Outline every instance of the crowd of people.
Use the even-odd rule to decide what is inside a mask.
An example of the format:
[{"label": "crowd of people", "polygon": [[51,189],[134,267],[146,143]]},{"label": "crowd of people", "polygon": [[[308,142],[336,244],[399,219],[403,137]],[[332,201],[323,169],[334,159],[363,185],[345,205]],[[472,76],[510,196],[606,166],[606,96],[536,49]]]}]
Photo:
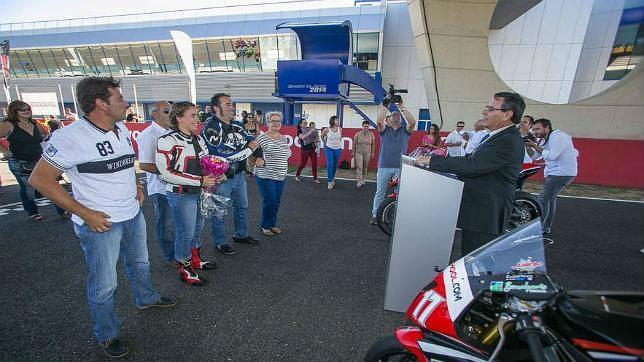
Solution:
[{"label": "crowd of people", "polygon": [[[64,128],[52,120],[50,132],[32,119],[31,109],[27,103],[16,100],[9,105],[7,121],[0,123],[0,138],[7,137],[11,153],[8,166],[19,182],[22,204],[32,220],[42,220],[34,200],[42,195],[53,202],[61,217],[71,217],[75,233],[79,237],[88,267],[87,296],[97,340],[108,355],[119,358],[129,352],[128,344],[119,338],[120,325],[114,310],[114,293],[117,284],[116,263],[122,257],[137,307],[141,309],[172,307],[176,299],[161,296],[152,286],[147,249],[146,222],[140,209],[146,194],[134,171],[136,157],[129,134],[122,121],[127,117],[129,103],[123,99],[120,81],[113,78],[89,77],[78,82],[76,94],[84,115]],[[147,197],[153,200],[156,237],[165,262],[177,269],[181,280],[192,286],[208,285],[203,271],[218,268],[216,263],[202,257],[202,233],[206,221],[211,223],[211,238],[217,251],[227,256],[237,252],[229,242],[224,219],[216,215],[206,220],[200,209],[202,189],[228,199],[233,223],[231,241],[258,246],[259,240],[249,234],[247,178],[254,177],[262,199],[258,231],[268,237],[284,233],[277,219],[292,151],[282,130],[282,116],[279,112],[242,114],[242,119],[236,120],[233,98],[226,93],[215,93],[204,113],[194,103],[158,101],[151,108],[152,124],[137,137],[139,168],[147,173]],[[462,254],[470,252],[501,234],[511,212],[516,179],[523,162],[534,159],[544,160],[546,180],[539,199],[543,206],[543,232],[550,233],[554,218],[557,194],[572,182],[577,172],[576,155],[570,135],[554,128],[549,120],[522,116],[526,104],[517,93],[500,92],[494,95],[470,133],[463,131],[465,124],[459,120],[456,129],[443,140],[438,125],[432,124],[422,138],[420,147],[429,151],[417,161],[431,170],[454,173],[465,183],[457,225],[462,229]],[[400,172],[401,158],[408,150],[409,138],[416,127],[416,119],[400,101],[391,108],[379,106],[375,135],[366,121],[355,135],[352,156],[355,161],[356,187],[364,186],[369,162],[378,153],[375,194],[373,199],[371,224],[375,223],[376,212],[385,195],[388,181]],[[296,129],[302,157],[294,178],[301,182],[301,173],[310,159],[313,182],[318,183],[317,158],[322,144],[326,160],[327,189],[334,189],[336,172],[343,147],[342,132],[337,116],[331,116],[327,127],[318,130],[313,122],[303,118]],[[217,176],[205,173],[199,159],[208,155],[226,158],[229,166],[225,174]],[[69,194],[58,181],[64,172],[72,182],[73,195]]]}]

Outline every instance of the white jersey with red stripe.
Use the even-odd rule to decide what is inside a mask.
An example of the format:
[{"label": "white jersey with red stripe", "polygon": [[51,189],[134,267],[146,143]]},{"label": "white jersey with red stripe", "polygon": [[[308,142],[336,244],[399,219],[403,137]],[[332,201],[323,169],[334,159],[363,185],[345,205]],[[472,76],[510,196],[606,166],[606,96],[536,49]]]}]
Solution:
[{"label": "white jersey with red stripe", "polygon": [[201,137],[197,135],[187,135],[179,131],[173,131],[160,137],[157,142],[156,165],[160,173],[161,179],[166,182],[166,190],[172,192],[176,186],[200,186],[201,182],[202,170],[199,161],[200,157],[207,155],[207,149],[205,143]]}]

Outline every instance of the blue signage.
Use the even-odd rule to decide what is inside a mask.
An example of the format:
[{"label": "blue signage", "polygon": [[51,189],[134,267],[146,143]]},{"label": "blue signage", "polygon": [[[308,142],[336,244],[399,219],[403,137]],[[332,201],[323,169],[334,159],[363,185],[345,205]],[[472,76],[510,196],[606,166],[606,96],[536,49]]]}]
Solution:
[{"label": "blue signage", "polygon": [[277,94],[279,97],[300,98],[335,99],[338,96],[341,73],[341,62],[337,59],[318,59],[314,60],[302,60],[278,61],[278,87]]}]

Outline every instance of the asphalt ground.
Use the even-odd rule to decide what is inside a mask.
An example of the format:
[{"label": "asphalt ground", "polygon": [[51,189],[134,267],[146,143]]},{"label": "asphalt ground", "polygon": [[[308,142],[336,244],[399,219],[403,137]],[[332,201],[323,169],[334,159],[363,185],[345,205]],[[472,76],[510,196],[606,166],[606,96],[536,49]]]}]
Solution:
[{"label": "asphalt ground", "polygon": [[[204,272],[210,283],[205,287],[190,287],[180,281],[176,271],[163,262],[153,231],[153,208],[149,199],[143,204],[148,226],[148,245],[154,286],[163,294],[177,297],[180,303],[172,309],[139,311],[134,304],[124,272],[119,265],[119,285],[115,297],[117,314],[122,322],[122,337],[133,344],[132,352],[124,359],[135,360],[203,359],[208,360],[358,361],[362,359],[369,346],[380,336],[389,334],[405,320],[402,314],[384,311],[383,303],[389,248],[388,238],[368,222],[375,185],[371,183],[357,190],[353,181],[338,181],[336,190],[328,191],[325,183],[315,184],[308,177],[299,183],[288,177],[281,207],[280,222],[285,234],[271,237],[260,236],[258,225],[260,198],[254,181],[249,182],[249,224],[251,232],[263,242],[259,246],[233,245],[239,252],[233,256],[221,256],[212,247],[209,224],[203,233],[205,258],[218,261],[219,269]],[[0,235],[3,265],[1,290],[3,309],[0,315],[0,360],[108,360],[97,348],[85,297],[86,270],[82,253],[69,221],[59,220],[52,205],[40,207],[45,221],[31,222],[19,205],[18,186],[3,186],[0,196]],[[555,244],[547,247],[548,268],[555,281],[571,289],[605,289],[644,290],[644,255],[638,251],[644,247],[644,204],[566,198],[560,200],[553,236]],[[459,255],[458,239],[453,254]]]}]

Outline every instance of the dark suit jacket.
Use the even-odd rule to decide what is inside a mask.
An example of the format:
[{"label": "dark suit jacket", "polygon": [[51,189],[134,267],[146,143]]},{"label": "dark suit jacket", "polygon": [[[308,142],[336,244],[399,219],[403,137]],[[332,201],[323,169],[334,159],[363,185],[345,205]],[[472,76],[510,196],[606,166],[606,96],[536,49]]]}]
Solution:
[{"label": "dark suit jacket", "polygon": [[510,127],[488,139],[471,154],[464,157],[442,158],[435,157],[431,159],[429,170],[457,174],[464,183],[464,187],[457,226],[464,230],[496,234],[501,234],[511,214],[515,195],[516,181],[519,174],[524,156],[524,143],[516,127]]}]

